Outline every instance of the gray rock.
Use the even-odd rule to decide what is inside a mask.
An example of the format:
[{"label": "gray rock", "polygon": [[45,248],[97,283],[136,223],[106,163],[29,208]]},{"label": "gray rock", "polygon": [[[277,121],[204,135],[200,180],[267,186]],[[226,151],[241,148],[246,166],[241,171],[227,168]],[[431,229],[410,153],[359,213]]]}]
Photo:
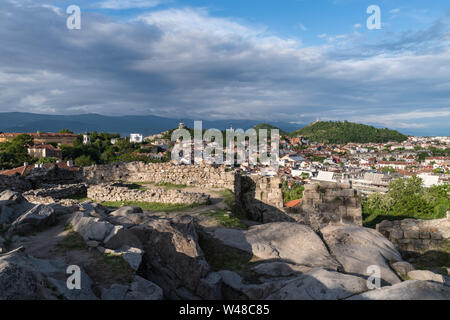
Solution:
[{"label": "gray rock", "polygon": [[44,205],[36,205],[31,209],[24,214],[17,218],[12,224],[8,231],[9,236],[13,233],[20,235],[24,235],[28,234],[32,232],[39,231],[55,224],[57,220],[57,216],[55,212],[51,207]]},{"label": "gray rock", "polygon": [[273,293],[267,297],[267,300],[333,300],[344,299],[348,297],[368,290],[367,287],[366,280],[362,278],[354,276],[326,270],[321,268],[316,268],[294,279],[289,282],[279,290]]},{"label": "gray rock", "polygon": [[114,226],[108,222],[102,221],[98,218],[87,217],[84,212],[78,212],[73,215],[72,219],[70,219],[70,223],[73,227],[75,232],[79,233],[83,237],[85,241],[92,240],[102,242],[109,233],[113,230]]},{"label": "gray rock", "polygon": [[67,271],[68,265],[63,262],[64,261],[54,260],[40,259],[29,256],[29,259],[34,266],[44,275],[54,288],[58,294],[68,300],[96,300],[97,298],[93,292],[92,289],[93,282],[84,270],[80,267],[81,275],[81,289],[74,289],[72,290],[67,288],[67,278],[68,276]]},{"label": "gray rock", "polygon": [[404,282],[374,290],[369,291],[349,298],[349,300],[450,300],[450,288],[447,286],[433,282],[414,280],[409,280]]},{"label": "gray rock", "polygon": [[415,270],[414,266],[408,262],[404,261],[399,261],[401,262],[396,262],[391,265],[393,269],[397,272],[397,274],[403,277],[407,276],[408,272]]},{"label": "gray rock", "polygon": [[407,273],[409,279],[413,280],[417,280],[430,281],[441,283],[445,283],[445,281],[444,277],[440,274],[434,273],[430,271],[426,270],[413,270]]},{"label": "gray rock", "polygon": [[367,270],[369,266],[375,265],[380,267],[381,275],[381,279],[388,284],[393,284],[401,282],[400,278],[396,274],[390,267],[389,262],[395,262],[402,261],[401,256],[392,243],[377,231],[372,229],[351,225],[329,225],[321,230],[324,239],[334,256],[343,265],[345,272],[369,276]]},{"label": "gray rock", "polygon": [[248,231],[219,228],[212,233],[212,236],[219,240],[224,244],[251,253],[258,258],[266,260],[271,259],[280,259],[295,264],[311,267],[324,267],[336,270],[340,266],[338,262],[330,256],[323,242],[313,230],[307,226],[296,223],[284,222],[276,222],[251,227]]},{"label": "gray rock", "polygon": [[120,249],[120,251],[124,252],[122,254],[123,259],[135,270],[138,270],[142,260],[143,252],[141,249],[127,246],[125,246]]},{"label": "gray rock", "polygon": [[201,279],[197,288],[197,294],[207,300],[222,300],[222,278],[219,272],[211,272],[206,277]]},{"label": "gray rock", "polygon": [[46,279],[34,266],[20,249],[19,249],[0,255],[0,300],[31,300],[54,299],[56,298],[51,289],[46,285]]},{"label": "gray rock", "polygon": [[253,271],[261,275],[276,277],[283,277],[296,275],[310,271],[311,269],[310,267],[295,265],[283,262],[268,262],[266,263],[262,263],[252,268]]},{"label": "gray rock", "polygon": [[128,285],[114,284],[109,288],[107,290],[106,288],[102,290],[101,299],[104,300],[124,300],[129,287]]},{"label": "gray rock", "polygon": [[125,300],[163,300],[163,292],[161,288],[152,282],[145,279],[139,276],[136,276],[133,282],[130,287],[130,291],[125,295]]}]

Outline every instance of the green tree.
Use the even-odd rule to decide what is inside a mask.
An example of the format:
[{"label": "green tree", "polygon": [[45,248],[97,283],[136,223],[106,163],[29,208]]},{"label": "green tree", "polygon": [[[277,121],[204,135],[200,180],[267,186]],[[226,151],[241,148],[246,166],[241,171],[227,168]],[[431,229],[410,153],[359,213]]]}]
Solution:
[{"label": "green tree", "polygon": [[75,165],[80,166],[89,166],[95,164],[95,163],[89,155],[82,155],[78,157],[74,160]]}]

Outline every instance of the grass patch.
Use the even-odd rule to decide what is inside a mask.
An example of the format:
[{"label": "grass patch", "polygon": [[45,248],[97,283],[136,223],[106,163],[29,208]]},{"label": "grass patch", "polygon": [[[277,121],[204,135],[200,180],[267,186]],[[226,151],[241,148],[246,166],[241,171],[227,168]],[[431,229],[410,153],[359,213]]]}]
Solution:
[{"label": "grass patch", "polygon": [[222,226],[228,228],[232,228],[247,229],[247,226],[241,222],[238,218],[234,217],[231,213],[229,213],[225,210],[212,210],[204,212],[201,214],[215,218]]},{"label": "grass patch", "polygon": [[213,271],[228,270],[238,273],[246,279],[252,281],[258,282],[258,275],[250,269],[258,263],[258,259],[251,254],[247,252],[234,248],[223,245],[217,240],[211,237],[204,232],[199,231],[199,244],[204,254],[205,258]]},{"label": "grass patch", "polygon": [[80,249],[84,249],[88,248],[83,238],[71,228],[67,229],[70,230],[66,237],[61,240],[57,245],[58,248],[66,250]]},{"label": "grass patch", "polygon": [[121,255],[110,253],[104,254],[102,258],[104,263],[107,267],[109,272],[111,272],[123,280],[123,282],[131,282],[134,277],[134,271],[129,264],[125,261]]},{"label": "grass patch", "polygon": [[445,239],[440,241],[440,243],[435,249],[427,251],[419,255],[414,256],[415,260],[413,263],[416,269],[423,270],[439,270],[447,276],[446,268],[450,268],[450,240]]},{"label": "grass patch", "polygon": [[149,190],[141,183],[128,183],[130,184],[126,184],[126,187],[131,190],[137,190],[144,191]]},{"label": "grass patch", "polygon": [[75,195],[77,196],[72,196],[64,199],[69,199],[74,200],[80,203],[88,201],[92,201],[92,199],[88,198],[87,195]]},{"label": "grass patch", "polygon": [[235,204],[235,194],[231,191],[227,189],[226,189],[218,192],[219,196],[222,198],[229,209],[232,210]]},{"label": "grass patch", "polygon": [[164,187],[166,189],[180,189],[189,188],[190,186],[183,184],[176,184],[168,182],[160,182],[162,183],[157,183],[153,185],[160,187]]},{"label": "grass patch", "polygon": [[166,212],[183,211],[187,210],[201,206],[201,204],[171,204],[152,202],[146,202],[124,201],[107,201],[100,204],[107,207],[119,208],[125,206],[135,206],[139,207],[143,210],[152,211],[162,212],[162,211]]}]

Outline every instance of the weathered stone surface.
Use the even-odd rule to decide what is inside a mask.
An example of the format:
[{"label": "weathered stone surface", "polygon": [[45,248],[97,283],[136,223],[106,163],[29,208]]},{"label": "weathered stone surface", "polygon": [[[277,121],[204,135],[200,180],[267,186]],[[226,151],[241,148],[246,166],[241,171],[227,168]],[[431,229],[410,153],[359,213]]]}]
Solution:
[{"label": "weathered stone surface", "polygon": [[29,260],[25,254],[19,250],[15,250],[0,256],[0,300],[29,300],[54,299],[55,295],[51,291],[45,284],[45,279],[42,275]]},{"label": "weathered stone surface", "polygon": [[410,280],[404,282],[374,290],[368,291],[359,295],[350,297],[349,300],[450,300],[450,287],[437,283],[426,281]]},{"label": "weathered stone surface", "polygon": [[19,193],[7,190],[0,193],[0,224],[9,224],[13,223],[16,219],[29,210],[35,206],[30,203]]},{"label": "weathered stone surface", "polygon": [[94,218],[86,216],[86,214],[82,212],[77,212],[72,217],[69,222],[73,227],[74,231],[80,234],[86,241],[93,240],[101,242],[110,234],[114,227],[113,225],[106,221],[102,221],[98,218]]},{"label": "weathered stone surface", "polygon": [[97,298],[92,290],[93,281],[82,268],[80,268],[81,274],[81,288],[71,290],[67,288],[67,272],[68,265],[61,261],[55,260],[40,259],[29,256],[29,259],[36,269],[43,274],[59,296],[63,296],[66,300],[96,300]]},{"label": "weathered stone surface", "polygon": [[179,299],[183,297],[184,291],[188,292],[190,297],[197,295],[197,288],[201,279],[207,276],[209,272],[209,266],[204,258],[203,253],[198,244],[198,238],[193,223],[192,217],[186,216],[174,218],[172,221],[164,219],[151,220],[146,224],[119,230],[118,234],[114,237],[116,244],[120,243],[126,245],[142,249],[144,253],[141,265],[139,269],[141,274],[145,275],[145,278],[159,285],[164,291],[165,296],[174,299]]},{"label": "weathered stone surface", "polygon": [[270,281],[264,282],[260,284],[244,284],[244,279],[238,274],[234,272],[227,270],[223,270],[218,272],[221,275],[223,284],[223,290],[227,299],[252,300],[260,300],[264,299],[272,293],[280,289],[287,284],[289,280],[280,280]]},{"label": "weathered stone surface", "polygon": [[167,203],[186,204],[204,204],[208,203],[210,196],[202,193],[189,192],[173,189],[169,189],[158,187],[148,188],[145,190],[129,189],[128,187],[117,184],[107,184],[95,185],[88,187],[87,196],[91,199],[102,202],[103,201],[126,201],[149,202]]},{"label": "weathered stone surface", "polygon": [[443,276],[439,274],[437,274],[427,270],[412,270],[407,273],[408,277],[412,280],[416,280],[431,281],[441,283],[445,283],[445,280]]},{"label": "weathered stone surface", "polygon": [[154,283],[143,278],[137,275],[134,280],[130,286],[130,290],[125,296],[125,300],[163,300],[163,292],[161,288]]},{"label": "weathered stone surface", "polygon": [[219,272],[210,272],[205,278],[201,279],[197,291],[198,295],[202,297],[207,300],[218,300],[222,299],[222,278]]},{"label": "weathered stone surface", "polygon": [[333,226],[331,225],[321,230],[325,241],[336,259],[342,264],[346,272],[368,276],[367,270],[369,266],[375,265],[380,267],[382,280],[390,284],[400,283],[401,279],[390,269],[389,262],[395,262],[402,261],[401,256],[392,243],[375,230],[363,227],[346,225],[344,226]]},{"label": "weathered stone surface", "polygon": [[109,288],[105,288],[102,290],[101,297],[102,300],[124,300],[126,294],[129,289],[129,285],[116,284],[112,284]]},{"label": "weathered stone surface", "polygon": [[360,198],[356,195],[356,190],[351,188],[349,184],[336,183],[332,182],[316,182],[305,185],[305,190],[302,199],[302,203],[300,208],[288,211],[293,218],[297,221],[305,224],[311,227],[316,231],[330,224],[343,224],[362,225],[362,210]]},{"label": "weathered stone surface", "polygon": [[339,266],[339,263],[331,257],[322,241],[313,230],[306,226],[295,223],[283,222],[279,222],[250,227],[248,231],[218,228],[211,234],[217,239],[227,246],[234,247],[244,251],[248,252],[261,259],[280,259],[295,264],[313,267],[325,267],[336,270]]},{"label": "weathered stone surface", "polygon": [[253,271],[261,275],[276,277],[283,277],[296,275],[310,271],[311,267],[302,266],[291,264],[284,262],[268,262],[266,263],[262,263],[252,268]]},{"label": "weathered stone surface", "polygon": [[450,216],[442,219],[427,220],[413,219],[407,219],[392,221],[384,220],[376,226],[377,230],[394,243],[400,250],[408,252],[422,252],[436,249],[439,245],[441,239],[450,239]]},{"label": "weathered stone surface", "polygon": [[51,207],[43,205],[36,205],[31,209],[24,214],[17,218],[12,224],[8,231],[8,235],[14,233],[21,235],[25,235],[32,232],[42,230],[47,227],[54,225],[56,221],[57,217],[55,211]]},{"label": "weathered stone surface", "polygon": [[362,278],[350,275],[343,274],[332,271],[328,271],[320,268],[316,268],[294,279],[289,282],[279,290],[273,293],[266,298],[268,300],[331,300],[344,299],[350,296],[363,292],[367,290],[366,280]]},{"label": "weathered stone surface", "polygon": [[396,262],[392,264],[391,265],[393,269],[397,272],[397,274],[403,277],[407,276],[408,272],[415,270],[414,266],[412,265],[408,262],[404,261],[399,261],[401,262]]}]

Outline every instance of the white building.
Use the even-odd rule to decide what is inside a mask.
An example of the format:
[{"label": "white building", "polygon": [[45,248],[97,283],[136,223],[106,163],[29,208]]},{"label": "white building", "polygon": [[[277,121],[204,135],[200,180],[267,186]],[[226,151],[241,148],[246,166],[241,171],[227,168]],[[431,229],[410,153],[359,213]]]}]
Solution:
[{"label": "white building", "polygon": [[143,141],[143,135],[141,134],[134,133],[130,134],[130,142],[133,143],[142,143]]}]

